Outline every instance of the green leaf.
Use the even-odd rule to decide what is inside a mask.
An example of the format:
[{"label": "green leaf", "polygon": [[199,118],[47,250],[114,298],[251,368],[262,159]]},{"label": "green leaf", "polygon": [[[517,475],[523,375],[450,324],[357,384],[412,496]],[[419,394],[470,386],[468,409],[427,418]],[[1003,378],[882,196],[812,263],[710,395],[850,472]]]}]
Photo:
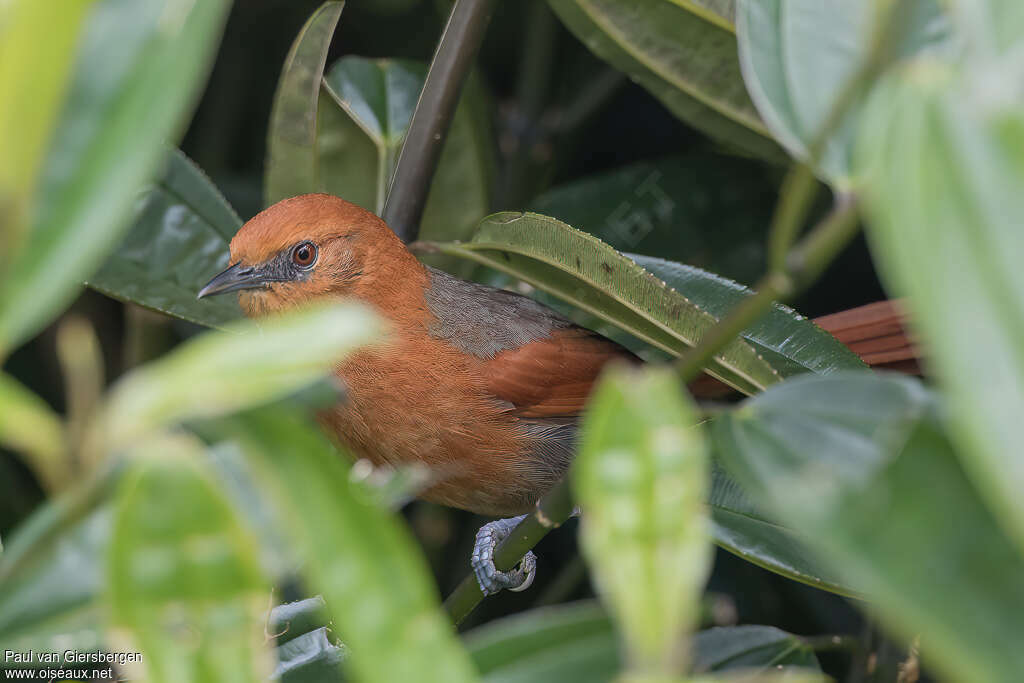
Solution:
[{"label": "green leaf", "polygon": [[[601,683],[614,680],[621,668],[619,650],[613,625],[598,602],[585,601],[577,603],[534,609],[490,622],[467,633],[465,639],[468,650],[488,683],[554,683],[567,680],[585,680],[589,683]],[[695,634],[692,641],[693,673],[725,671],[739,669],[768,671],[780,666],[818,670],[818,664],[812,650],[797,637],[769,626],[741,626],[726,628],[715,628]]]},{"label": "green leaf", "polygon": [[[324,80],[320,105],[319,134],[317,142],[317,190],[340,196],[377,214],[382,213],[393,171],[427,73],[427,64],[397,59],[371,59],[346,55],[332,66]],[[489,209],[494,164],[486,93],[479,79],[469,78],[454,116],[431,187],[420,228],[419,238],[430,240],[465,239]],[[451,270],[462,262],[451,258],[432,259],[432,265]]]},{"label": "green leaf", "polygon": [[759,116],[744,87],[731,17],[731,3],[711,0],[636,0],[627,4],[616,0],[548,0],[551,7],[570,30],[593,52],[616,67],[653,94],[677,117],[725,144],[771,159],[780,159],[782,154]]},{"label": "green leaf", "polygon": [[127,236],[100,271],[88,279],[89,286],[109,296],[192,322],[218,328],[243,316],[235,297],[209,297],[198,301],[195,294],[215,275],[229,265],[229,241],[241,225],[241,220],[206,175],[179,150],[169,150],[163,174],[144,195]]},{"label": "green leaf", "polygon": [[807,376],[777,386],[716,420],[712,432],[716,451],[748,491],[757,493],[768,509],[803,535],[831,568],[873,599],[867,606],[887,625],[907,640],[918,636],[928,645],[925,657],[939,674],[954,680],[991,681],[1013,680],[1024,667],[1024,658],[1017,636],[1024,628],[1024,596],[1019,589],[1024,560],[1005,536],[964,474],[940,423],[933,397],[916,379],[861,373],[843,373],[827,377]]},{"label": "green leaf", "polygon": [[947,391],[953,435],[965,467],[1019,545],[1024,550],[1024,506],[1019,492],[1024,485],[1024,460],[1019,455],[1024,433],[1021,412],[1024,408],[1024,350],[1020,344],[1024,327],[1024,276],[1017,258],[1024,248],[1018,217],[1024,213],[1024,146],[1019,144],[1024,108],[994,111],[973,84],[953,81],[951,72],[935,64],[920,64],[904,73],[896,74],[880,89],[865,120],[859,149],[868,200],[870,236],[879,267],[892,292],[908,296],[907,304],[932,368]]},{"label": "green leaf", "polygon": [[328,627],[324,599],[316,597],[276,606],[270,612],[267,622],[267,629],[276,642],[275,652],[278,664],[274,675],[284,683],[317,683],[342,679],[342,661],[348,656],[347,648],[336,640]]},{"label": "green leaf", "polygon": [[63,461],[64,449],[64,427],[60,419],[42,399],[7,374],[0,373],[0,445],[25,454],[28,463],[44,483],[56,489],[67,479],[67,463]]},{"label": "green leaf", "polygon": [[73,298],[79,286],[97,267],[127,227],[128,211],[137,192],[157,171],[165,139],[178,137],[212,58],[227,11],[226,0],[102,0],[94,5],[81,39],[75,70],[35,198],[31,229],[0,280],[0,354],[37,332]]},{"label": "green leaf", "polygon": [[[489,216],[480,224],[472,242],[433,244],[434,249],[473,260],[516,277],[620,328],[658,349],[677,356],[696,343],[705,332],[717,322],[716,318],[598,239],[551,218],[537,214],[505,212]],[[782,376],[747,343],[739,340],[727,346],[705,371],[745,393],[752,394],[780,380]]]},{"label": "green leaf", "polygon": [[212,682],[256,680],[270,674],[269,654],[264,647],[264,612],[269,588],[260,570],[255,540],[244,530],[240,519],[219,491],[211,476],[201,466],[202,446],[182,436],[146,442],[139,452],[145,454],[122,479],[117,493],[106,580],[113,635],[119,650],[143,653],[142,661],[126,667],[150,681],[208,681]]},{"label": "green leaf", "polygon": [[674,675],[685,669],[689,657],[678,642],[698,624],[700,596],[711,567],[712,555],[707,512],[704,503],[709,482],[708,460],[702,431],[690,401],[683,395],[678,376],[671,369],[650,367],[642,369],[614,368],[608,371],[595,389],[581,427],[579,453],[572,467],[574,493],[584,513],[581,519],[581,548],[592,569],[598,591],[614,614],[624,638],[631,671]]},{"label": "green leaf", "polygon": [[746,625],[748,626],[719,627],[700,632],[695,636],[693,672],[699,673],[739,669],[749,672],[774,672],[783,667],[790,667],[820,671],[819,664],[812,648],[798,637],[771,626]]},{"label": "green leaf", "polygon": [[264,185],[265,202],[268,206],[282,199],[314,191],[318,187],[316,158],[317,128],[317,104],[329,46],[345,2],[324,2],[309,18],[295,39],[285,62],[275,96],[268,132]]},{"label": "green leaf", "polygon": [[[834,102],[847,80],[858,68],[869,50],[878,3],[837,0],[738,0],[736,18],[740,60],[747,88],[763,119],[778,141],[796,158],[807,159],[809,146],[827,119]],[[895,51],[899,56],[910,56],[924,52],[951,52],[954,48],[949,24],[939,0],[907,0],[913,3],[906,32]],[[846,190],[851,184],[851,151],[860,107],[854,107],[829,140],[819,165],[819,175],[835,187]]]},{"label": "green leaf", "polygon": [[[766,315],[742,333],[742,338],[784,378],[808,372],[826,374],[840,370],[863,370],[867,367],[855,353],[813,322],[786,306],[775,303]],[[753,295],[753,291],[734,282],[691,266],[651,257],[626,254],[646,270],[661,278],[668,286],[719,320],[746,298]]]},{"label": "green leaf", "polygon": [[440,608],[438,598],[425,561],[409,533],[398,520],[376,503],[375,497],[350,477],[349,467],[314,425],[277,407],[219,422],[222,435],[239,441],[255,467],[265,472],[265,480],[273,485],[271,495],[294,532],[295,543],[306,562],[307,586],[323,595],[336,632],[351,650],[350,666],[354,677],[366,683],[392,681],[454,682],[476,680],[471,663],[456,641],[450,624]]},{"label": "green leaf", "polygon": [[633,164],[593,175],[558,186],[533,199],[528,208],[589,232],[620,251],[651,255],[696,266],[741,282],[752,283],[765,271],[764,227],[770,222],[776,195],[767,167],[728,155],[709,153],[689,153],[684,155]]},{"label": "green leaf", "polygon": [[279,663],[273,676],[282,683],[319,683],[342,680],[342,663],[347,655],[347,648],[332,641],[330,631],[326,626],[305,633],[277,647],[275,652]]},{"label": "green leaf", "polygon": [[355,304],[315,306],[266,319],[236,323],[224,332],[207,332],[192,339],[161,358],[125,376],[112,389],[101,416],[96,436],[110,448],[124,447],[138,437],[184,420],[214,417],[282,398],[310,385],[327,374],[339,359],[354,348],[375,338],[380,330],[378,319],[366,309]]},{"label": "green leaf", "polygon": [[717,545],[751,563],[778,574],[813,587],[849,597],[864,597],[857,589],[829,567],[822,564],[812,552],[810,541],[802,538],[791,528],[783,525],[756,506],[742,487],[719,466],[713,462],[710,494],[708,500],[711,513],[711,534]]},{"label": "green leaf", "polygon": [[[69,648],[91,651],[100,650],[104,643],[104,616],[97,597],[102,593],[103,577],[101,558],[110,537],[111,507],[106,505],[75,521],[36,554],[34,559],[0,581],[0,639],[5,648],[20,651],[62,651]],[[58,513],[55,503],[48,503],[31,518],[37,523]],[[17,530],[10,545],[12,549],[23,541],[18,537],[30,527],[28,523]]]},{"label": "green leaf", "polygon": [[76,44],[92,0],[73,0],[62,5],[60,13],[54,13],[50,4],[36,0],[19,0],[7,3],[0,11],[0,145],[5,151],[0,157],[0,268],[7,266],[6,260],[24,236],[30,200],[52,135],[74,61]]}]

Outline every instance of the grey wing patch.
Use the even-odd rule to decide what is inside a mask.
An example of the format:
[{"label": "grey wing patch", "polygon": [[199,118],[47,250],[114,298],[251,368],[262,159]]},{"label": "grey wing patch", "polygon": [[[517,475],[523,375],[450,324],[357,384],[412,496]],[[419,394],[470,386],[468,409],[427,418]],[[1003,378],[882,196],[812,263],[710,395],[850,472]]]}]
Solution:
[{"label": "grey wing patch", "polygon": [[535,418],[520,420],[526,431],[535,441],[529,455],[528,465],[534,477],[541,480],[541,486],[551,487],[564,476],[574,456],[577,444],[578,422],[577,418]]},{"label": "grey wing patch", "polygon": [[465,281],[428,266],[430,285],[425,294],[427,306],[435,319],[428,328],[430,335],[446,340],[461,350],[479,357],[490,359],[503,350],[518,348],[533,341],[549,337],[555,329],[570,327],[572,323],[545,306],[525,296],[480,284]]}]

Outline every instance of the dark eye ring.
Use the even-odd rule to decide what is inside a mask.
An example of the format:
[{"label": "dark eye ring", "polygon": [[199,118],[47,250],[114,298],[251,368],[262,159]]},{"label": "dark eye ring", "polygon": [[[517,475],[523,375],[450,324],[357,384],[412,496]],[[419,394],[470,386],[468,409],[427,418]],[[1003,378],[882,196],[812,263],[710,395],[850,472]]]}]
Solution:
[{"label": "dark eye ring", "polygon": [[292,260],[295,265],[303,268],[307,268],[313,265],[317,258],[318,252],[317,246],[308,241],[297,244],[293,249],[292,254]]}]

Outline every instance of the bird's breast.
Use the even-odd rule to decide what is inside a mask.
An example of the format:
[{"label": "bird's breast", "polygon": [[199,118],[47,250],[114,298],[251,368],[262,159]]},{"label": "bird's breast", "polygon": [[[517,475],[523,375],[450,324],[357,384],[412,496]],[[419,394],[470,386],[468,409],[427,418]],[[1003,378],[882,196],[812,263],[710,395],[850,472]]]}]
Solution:
[{"label": "bird's breast", "polygon": [[461,351],[446,341],[435,337],[407,333],[394,336],[387,345],[355,353],[336,371],[347,387],[345,400],[321,416],[324,425],[355,457],[368,459],[376,465],[398,467],[415,463],[428,467],[434,483],[422,498],[484,514],[511,515],[529,508],[539,494],[541,483],[533,480],[528,456],[531,446],[530,435],[510,412],[510,406],[486,394],[481,360]]}]

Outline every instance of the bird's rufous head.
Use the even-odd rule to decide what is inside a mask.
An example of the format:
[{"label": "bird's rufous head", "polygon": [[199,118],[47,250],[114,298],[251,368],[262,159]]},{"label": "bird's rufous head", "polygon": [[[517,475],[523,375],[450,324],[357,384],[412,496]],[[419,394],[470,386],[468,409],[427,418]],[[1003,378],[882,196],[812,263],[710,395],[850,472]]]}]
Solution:
[{"label": "bird's rufous head", "polygon": [[230,266],[211,280],[198,294],[199,298],[216,294],[239,291],[241,305],[249,316],[269,313],[328,296],[342,296],[359,298],[381,304],[392,293],[414,284],[408,281],[422,279],[422,268],[381,218],[351,203],[328,194],[308,194],[280,201],[254,217],[240,228],[230,243]]}]

